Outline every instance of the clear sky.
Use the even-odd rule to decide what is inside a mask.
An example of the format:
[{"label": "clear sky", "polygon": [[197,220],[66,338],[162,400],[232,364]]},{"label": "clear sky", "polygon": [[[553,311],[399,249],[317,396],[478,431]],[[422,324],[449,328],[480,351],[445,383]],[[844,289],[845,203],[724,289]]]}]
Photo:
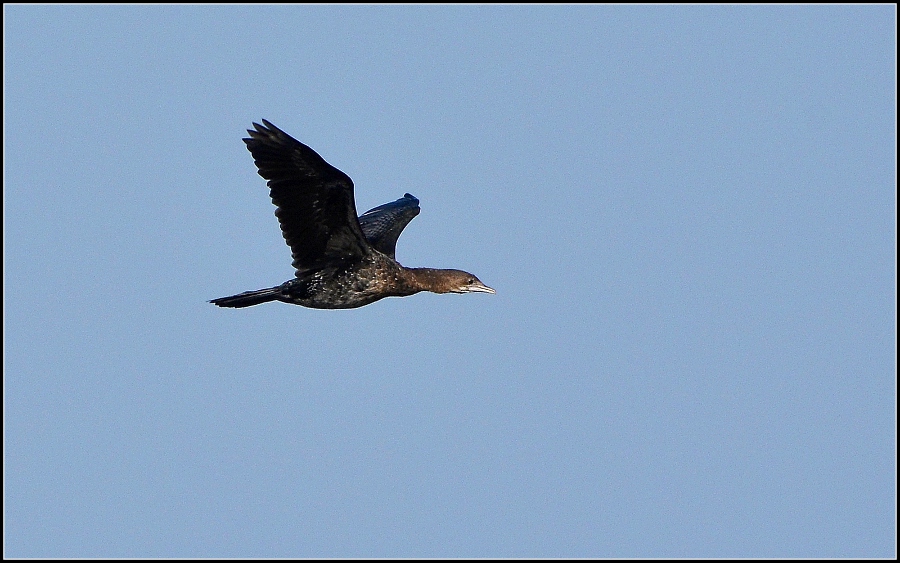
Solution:
[{"label": "clear sky", "polygon": [[[441,6],[363,7],[5,6],[4,27],[4,549],[8,557],[893,557],[896,553],[896,11],[894,7]],[[463,268],[498,290],[496,295],[416,295],[346,311],[319,311],[275,302],[237,311],[217,308],[206,300],[281,283],[294,275],[266,190],[241,139],[263,117],[309,145],[353,179],[360,212],[412,192],[423,209],[399,240],[397,256],[403,265]]]}]

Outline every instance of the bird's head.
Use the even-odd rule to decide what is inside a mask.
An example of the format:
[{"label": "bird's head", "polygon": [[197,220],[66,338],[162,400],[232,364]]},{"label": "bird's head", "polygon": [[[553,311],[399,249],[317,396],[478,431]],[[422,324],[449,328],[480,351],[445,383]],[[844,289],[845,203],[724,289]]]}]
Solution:
[{"label": "bird's head", "polygon": [[441,282],[445,292],[459,293],[480,292],[494,294],[496,293],[494,289],[487,286],[471,273],[459,270],[447,269],[449,270],[441,270]]}]

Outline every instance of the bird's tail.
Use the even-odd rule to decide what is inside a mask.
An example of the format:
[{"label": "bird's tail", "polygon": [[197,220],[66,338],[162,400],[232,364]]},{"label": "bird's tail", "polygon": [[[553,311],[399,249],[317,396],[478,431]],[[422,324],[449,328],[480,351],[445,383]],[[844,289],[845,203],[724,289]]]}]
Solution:
[{"label": "bird's tail", "polygon": [[210,302],[220,307],[239,308],[247,307],[277,300],[280,293],[278,285],[276,287],[245,292],[235,295],[211,300]]}]

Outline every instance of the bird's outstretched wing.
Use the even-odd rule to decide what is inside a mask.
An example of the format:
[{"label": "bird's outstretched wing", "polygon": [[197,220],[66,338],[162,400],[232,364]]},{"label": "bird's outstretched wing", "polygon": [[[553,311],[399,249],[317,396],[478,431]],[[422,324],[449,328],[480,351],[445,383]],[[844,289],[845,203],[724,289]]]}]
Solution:
[{"label": "bird's outstretched wing", "polygon": [[373,208],[360,216],[359,221],[363,234],[373,248],[395,259],[395,249],[398,238],[403,230],[420,211],[419,200],[407,192],[403,197],[395,201]]},{"label": "bird's outstretched wing", "polygon": [[260,175],[268,181],[271,196],[285,241],[291,249],[294,267],[298,276],[326,265],[334,265],[341,261],[358,259],[370,253],[371,249],[361,230],[356,211],[352,180],[345,174],[329,164],[312,149],[296,140],[267,121],[262,119],[263,126],[253,122],[254,129],[248,130],[250,137],[243,139],[252,155]]}]

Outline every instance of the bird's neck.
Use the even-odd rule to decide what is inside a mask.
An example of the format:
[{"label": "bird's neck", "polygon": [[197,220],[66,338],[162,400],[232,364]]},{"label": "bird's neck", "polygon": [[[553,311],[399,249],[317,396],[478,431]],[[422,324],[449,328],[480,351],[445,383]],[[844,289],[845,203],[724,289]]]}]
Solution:
[{"label": "bird's neck", "polygon": [[446,293],[450,291],[450,285],[446,278],[446,270],[429,268],[405,268],[406,272],[410,275],[410,284],[418,291],[427,291],[437,293]]}]

